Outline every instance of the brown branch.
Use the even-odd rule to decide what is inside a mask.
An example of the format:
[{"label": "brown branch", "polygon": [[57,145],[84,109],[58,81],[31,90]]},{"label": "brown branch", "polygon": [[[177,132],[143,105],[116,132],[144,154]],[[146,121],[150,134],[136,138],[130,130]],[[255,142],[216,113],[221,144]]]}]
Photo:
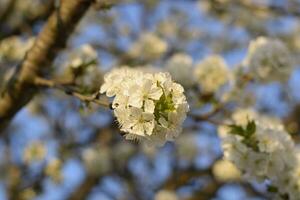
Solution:
[{"label": "brown branch", "polygon": [[60,90],[64,92],[68,95],[70,95],[84,102],[97,104],[106,108],[110,108],[111,107],[109,101],[107,100],[101,100],[99,99],[100,97],[98,92],[92,95],[85,95],[78,92],[76,90],[68,86],[72,86],[72,82],[68,81],[62,82],[58,82],[51,80],[44,79],[39,77],[35,77],[34,82],[35,85],[41,87],[45,87],[52,88]]},{"label": "brown branch", "polygon": [[164,184],[162,187],[162,188],[170,190],[175,190],[182,186],[186,185],[191,179],[196,178],[203,176],[212,176],[212,173],[211,168],[201,170],[193,168],[188,168],[190,169],[183,170],[173,174]]},{"label": "brown branch", "polygon": [[18,68],[13,76],[9,81],[3,93],[0,98],[0,131],[2,133],[16,113],[24,107],[34,96],[38,91],[37,87],[33,86],[32,81],[36,76],[42,76],[50,72],[50,68],[51,64],[58,52],[60,50],[65,47],[67,40],[73,31],[76,25],[91,5],[93,0],[61,0],[60,8],[55,10],[49,18],[43,29],[38,36],[32,48],[27,53],[23,61]]},{"label": "brown branch", "polygon": [[85,199],[89,193],[90,193],[92,188],[99,182],[100,178],[101,177],[92,176],[88,176],[80,186],[68,199],[69,200],[78,200]]},{"label": "brown branch", "polygon": [[15,6],[16,2],[16,0],[12,0],[10,1],[9,1],[7,6],[6,7],[3,11],[1,15],[0,16],[0,24],[3,24],[9,17],[13,12],[12,12]]}]

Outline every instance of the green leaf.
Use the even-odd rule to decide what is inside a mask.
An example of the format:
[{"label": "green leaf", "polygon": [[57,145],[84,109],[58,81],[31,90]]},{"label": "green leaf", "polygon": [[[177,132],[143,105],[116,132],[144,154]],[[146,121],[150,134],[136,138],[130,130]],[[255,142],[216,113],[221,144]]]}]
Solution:
[{"label": "green leaf", "polygon": [[278,192],[278,188],[274,186],[270,185],[269,185],[267,189],[269,193],[270,192],[273,193],[277,193]]},{"label": "green leaf", "polygon": [[250,137],[255,133],[256,129],[256,125],[254,120],[250,120],[252,121],[248,121],[246,128],[246,135],[244,136],[249,137]]},{"label": "green leaf", "polygon": [[230,125],[229,124],[230,130],[231,128],[230,133],[235,135],[244,136],[245,135],[245,131],[242,126],[236,125]]},{"label": "green leaf", "polygon": [[254,151],[259,152],[258,142],[254,139],[256,138],[251,137],[249,138],[245,138],[242,140],[242,144],[243,143],[248,147],[253,149]]}]

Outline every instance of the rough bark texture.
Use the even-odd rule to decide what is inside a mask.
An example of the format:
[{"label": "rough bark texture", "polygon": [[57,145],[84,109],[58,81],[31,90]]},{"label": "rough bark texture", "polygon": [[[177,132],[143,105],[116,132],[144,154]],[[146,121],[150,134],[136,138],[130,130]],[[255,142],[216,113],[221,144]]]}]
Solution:
[{"label": "rough bark texture", "polygon": [[65,47],[68,38],[81,18],[91,5],[92,0],[61,0],[60,8],[55,10],[49,18],[43,29],[38,36],[32,48],[27,53],[23,61],[17,69],[15,73],[8,83],[5,90],[0,97],[0,134],[6,128],[10,121],[20,109],[28,103],[34,96],[37,92],[37,88],[33,86],[32,82],[36,76],[42,76],[49,73],[51,64],[59,50]]}]

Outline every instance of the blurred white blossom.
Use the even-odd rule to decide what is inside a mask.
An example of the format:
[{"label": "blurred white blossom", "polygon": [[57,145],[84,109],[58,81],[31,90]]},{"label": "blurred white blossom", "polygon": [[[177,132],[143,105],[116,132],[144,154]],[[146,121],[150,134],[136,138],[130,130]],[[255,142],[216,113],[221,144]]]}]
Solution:
[{"label": "blurred white blossom", "polygon": [[54,158],[50,160],[47,165],[45,169],[45,174],[51,178],[51,180],[52,180],[56,183],[58,183],[62,181],[62,174],[61,170],[62,168],[62,164],[61,160],[57,159],[58,158]]},{"label": "blurred white blossom", "polygon": [[222,134],[224,154],[225,158],[233,162],[241,170],[245,172],[245,174],[258,180],[262,180],[266,177],[273,179],[276,175],[281,173],[286,170],[288,170],[295,164],[293,152],[294,150],[294,144],[289,134],[284,129],[281,123],[266,116],[261,117],[253,111],[250,111],[248,115],[244,115],[247,113],[242,113],[241,117],[236,117],[237,113],[233,115],[234,120],[234,124],[245,127],[245,120],[254,120],[256,128],[254,133],[245,137],[239,135],[233,134],[228,130],[227,134]]},{"label": "blurred white blossom", "polygon": [[33,37],[26,39],[24,39],[20,38],[22,37],[12,36],[0,42],[0,63],[2,60],[17,61],[18,61],[24,58],[26,51],[28,51],[30,49],[34,42],[34,38]]},{"label": "blurred white blossom", "polygon": [[33,188],[27,188],[29,189],[25,189],[23,192],[22,191],[20,195],[22,200],[31,200],[36,198],[37,194]]},{"label": "blurred white blossom", "polygon": [[166,140],[172,140],[180,134],[183,121],[186,117],[186,114],[189,109],[184,93],[184,90],[182,86],[172,81],[171,76],[167,73],[157,73],[153,74],[149,73],[144,73],[139,70],[131,69],[127,67],[124,67],[119,69],[115,69],[105,75],[104,79],[105,81],[100,90],[100,94],[106,92],[106,95],[110,97],[115,96],[112,106],[120,126],[121,130],[125,132],[127,139],[142,139],[150,143],[164,144]]},{"label": "blurred white blossom", "polygon": [[213,173],[217,180],[224,182],[229,181],[238,181],[241,177],[241,173],[233,163],[227,160],[218,160],[213,166]]},{"label": "blurred white blossom", "polygon": [[171,74],[173,79],[177,82],[181,84],[186,88],[190,87],[191,86],[195,83],[195,80],[193,74],[193,62],[192,58],[188,55],[183,53],[179,53],[174,55],[167,61],[166,66],[166,70]]},{"label": "blurred white blossom", "polygon": [[[235,164],[243,173],[247,177],[259,181],[270,180],[273,187],[274,186],[281,191],[283,187],[286,190],[294,189],[294,187],[286,185],[288,183],[283,184],[284,181],[292,182],[290,173],[295,171],[295,166],[298,165],[296,157],[295,145],[291,137],[284,129],[284,127],[278,119],[262,115],[259,114],[252,110],[240,110],[233,114],[233,121],[236,126],[233,128],[224,127],[219,129],[222,140],[222,145],[224,152],[224,157]],[[300,197],[295,192],[288,192],[291,199],[298,199],[293,197]],[[255,126],[249,124],[254,122]],[[300,187],[296,190],[299,192]],[[240,128],[244,128],[242,132]],[[300,178],[298,174],[297,179]],[[281,194],[285,194],[282,191]]]},{"label": "blurred white blossom", "polygon": [[204,93],[212,93],[217,92],[220,88],[221,87],[230,81],[231,75],[230,71],[228,68],[226,63],[222,57],[217,55],[212,55],[205,58],[199,63],[196,66],[194,73],[196,77],[196,80],[199,84],[201,88]]},{"label": "blurred white blossom", "polygon": [[63,79],[72,80],[78,85],[80,85],[83,90],[87,92],[94,93],[99,87],[103,82],[103,72],[99,66],[97,54],[96,50],[89,44],[85,44],[73,49],[67,54],[66,58],[62,64],[65,70],[63,74],[65,75]]},{"label": "blurred white blossom", "polygon": [[110,158],[111,154],[110,149],[105,147],[97,148],[91,148],[93,147],[86,149],[83,152],[82,156],[84,163],[85,166],[89,175],[98,176],[107,173],[112,167],[111,159]]},{"label": "blurred white blossom", "polygon": [[167,19],[169,20],[162,21],[158,24],[157,31],[157,32],[166,37],[170,37],[175,36],[178,31],[178,27],[176,23],[176,20],[172,19]]},{"label": "blurred white blossom", "polygon": [[84,64],[94,61],[97,59],[97,53],[95,49],[90,45],[89,44],[85,44],[72,51],[70,55],[69,54],[68,62],[65,64],[72,67],[73,68],[77,68]]},{"label": "blurred white blossom", "polygon": [[292,70],[292,62],[291,57],[288,49],[284,43],[277,39],[273,39],[264,37],[258,37],[258,38],[250,42],[247,55],[243,63],[243,64],[249,72],[251,74],[257,79],[263,82],[276,81],[284,81],[288,79]]},{"label": "blurred white blossom", "polygon": [[155,196],[154,199],[155,200],[179,200],[179,199],[177,195],[174,191],[168,190],[160,190],[162,191],[158,191]]},{"label": "blurred white blossom", "polygon": [[289,200],[298,200],[300,195],[300,156],[299,151],[297,151],[296,156],[297,164],[294,166],[293,170],[288,171],[280,176],[274,181],[273,186],[275,186],[278,191],[279,196],[283,194],[287,194],[289,198]]},{"label": "blurred white blossom", "polygon": [[140,58],[147,60],[151,60],[160,58],[167,50],[168,46],[167,42],[158,37],[155,33],[148,32],[146,33],[142,33],[140,38],[132,44],[131,48],[129,50],[129,54],[135,57]]},{"label": "blurred white blossom", "polygon": [[29,164],[35,161],[42,161],[45,157],[47,153],[47,150],[45,146],[42,142],[36,141],[35,141],[31,143],[25,148],[23,156],[24,161]]}]

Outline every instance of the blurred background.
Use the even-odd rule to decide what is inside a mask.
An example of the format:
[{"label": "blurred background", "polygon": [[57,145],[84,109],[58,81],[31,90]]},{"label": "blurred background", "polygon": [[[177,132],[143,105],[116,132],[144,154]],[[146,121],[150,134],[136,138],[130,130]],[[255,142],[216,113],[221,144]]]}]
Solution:
[{"label": "blurred background", "polygon": [[[300,34],[300,1],[296,0],[126,0],[108,2],[105,8],[97,6],[97,1],[82,20],[69,40],[67,46],[55,59],[52,73],[46,76],[60,80],[70,80],[82,94],[92,94],[98,91],[103,81],[103,75],[112,68],[126,65],[152,71],[168,71],[171,58],[177,54],[188,55],[192,61],[187,61],[192,67],[208,56],[216,54],[224,58],[228,67],[232,71],[243,62],[246,56],[249,43],[260,36],[279,39],[288,47],[293,64],[293,69],[287,81],[251,82],[225,101],[224,96],[228,87],[214,93],[204,93],[197,87],[191,87],[184,85],[192,113],[212,115],[213,120],[186,118],[182,134],[173,142],[168,142],[162,147],[150,146],[140,142],[125,140],[111,111],[89,103],[82,102],[54,89],[44,89],[16,116],[0,141],[0,199],[75,200],[87,199],[92,200],[206,200],[256,200],[271,199],[266,190],[266,183],[249,182],[242,179],[239,171],[229,162],[222,160],[222,150],[216,121],[225,120],[236,107],[253,107],[259,111],[282,119],[297,142],[300,124],[300,72],[299,68]],[[59,0],[0,0],[0,91],[4,88],[6,81],[33,43],[35,37],[40,31],[51,12],[59,5]],[[227,104],[216,112],[221,100]]]}]

